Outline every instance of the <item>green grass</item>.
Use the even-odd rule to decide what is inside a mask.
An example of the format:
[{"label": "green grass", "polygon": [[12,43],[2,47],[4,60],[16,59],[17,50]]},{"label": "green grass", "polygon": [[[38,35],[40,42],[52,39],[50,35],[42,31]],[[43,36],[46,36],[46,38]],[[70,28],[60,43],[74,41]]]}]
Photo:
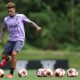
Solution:
[{"label": "green grass", "polygon": [[[80,52],[75,52],[64,50],[66,51],[60,51],[56,50],[58,51],[48,50],[40,50],[33,48],[28,48],[30,49],[23,50],[18,54],[17,59],[30,60],[36,60],[49,59],[68,59],[69,61],[69,66],[71,67],[78,68],[76,69],[80,68]],[[1,56],[2,49],[0,49],[0,54]],[[0,57],[0,59],[1,59],[1,58]]]},{"label": "green grass", "polygon": [[68,50],[64,51],[60,51],[46,50],[40,50],[32,49],[29,49],[25,50],[21,50],[23,51],[19,54],[18,55],[18,59],[23,59],[27,60],[25,59],[30,60],[36,60],[49,59],[68,59],[69,61],[69,66],[72,67],[79,68],[80,64],[80,58],[79,60],[80,56],[80,52],[76,52],[66,51]]},{"label": "green grass", "polygon": [[14,79],[8,79],[7,76],[9,72],[10,71],[5,71],[5,75],[2,79],[1,77],[0,80],[80,80],[80,76],[76,77],[67,77],[66,75],[63,77],[53,77],[55,76],[51,77],[37,77],[36,74],[36,70],[28,70],[28,74],[27,77],[22,77],[22,78],[18,76],[17,72],[14,73]]},{"label": "green grass", "polygon": [[[69,61],[69,66],[72,67],[79,69],[80,69],[80,52],[76,51],[62,50],[64,51],[59,50],[53,51],[55,50],[42,50],[29,46],[25,45],[21,52],[18,54],[17,59],[31,60],[36,60],[49,59],[53,59],[51,60],[56,59],[68,59]],[[1,54],[1,53],[3,49],[4,48],[0,46],[0,56]],[[0,57],[0,59],[1,59],[1,58]]]}]

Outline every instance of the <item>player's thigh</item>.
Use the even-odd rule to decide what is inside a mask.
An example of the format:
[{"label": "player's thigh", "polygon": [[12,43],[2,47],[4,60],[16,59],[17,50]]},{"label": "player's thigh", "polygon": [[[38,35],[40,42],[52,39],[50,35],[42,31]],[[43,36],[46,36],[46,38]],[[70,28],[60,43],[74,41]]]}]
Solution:
[{"label": "player's thigh", "polygon": [[2,56],[5,56],[3,55],[7,56],[11,54],[13,47],[13,43],[9,41],[8,41],[5,46],[4,48],[4,52],[3,50]]},{"label": "player's thigh", "polygon": [[16,51],[17,53],[20,52],[24,44],[24,41],[17,41],[14,46],[13,51]]}]

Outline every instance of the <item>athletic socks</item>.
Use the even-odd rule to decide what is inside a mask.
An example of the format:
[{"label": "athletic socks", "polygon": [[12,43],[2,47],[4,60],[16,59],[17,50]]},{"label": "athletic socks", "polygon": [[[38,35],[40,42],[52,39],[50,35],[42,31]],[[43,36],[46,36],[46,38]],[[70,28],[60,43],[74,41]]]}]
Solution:
[{"label": "athletic socks", "polygon": [[12,74],[13,75],[15,68],[11,68],[10,70],[10,74]]}]

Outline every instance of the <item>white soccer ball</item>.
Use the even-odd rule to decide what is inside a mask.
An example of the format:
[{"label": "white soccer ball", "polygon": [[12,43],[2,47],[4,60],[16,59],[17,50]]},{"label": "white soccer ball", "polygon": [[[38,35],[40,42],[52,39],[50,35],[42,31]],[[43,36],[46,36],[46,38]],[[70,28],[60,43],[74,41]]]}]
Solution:
[{"label": "white soccer ball", "polygon": [[59,69],[55,69],[54,72],[54,76],[57,77],[63,77],[65,74],[65,70],[61,68],[57,68]]},{"label": "white soccer ball", "polygon": [[0,77],[1,79],[4,75],[4,72],[1,68],[0,70]]},{"label": "white soccer ball", "polygon": [[53,71],[50,69],[45,69],[44,71],[44,75],[45,77],[52,76],[53,76]]},{"label": "white soccer ball", "polygon": [[44,70],[46,69],[40,68],[37,70],[37,77],[43,77],[44,75]]},{"label": "white soccer ball", "polygon": [[27,70],[26,69],[22,69],[18,71],[19,78],[20,77],[26,77],[27,75]]},{"label": "white soccer ball", "polygon": [[78,75],[78,71],[76,69],[72,68],[70,69],[68,69],[67,72],[67,76],[72,77],[77,77]]}]

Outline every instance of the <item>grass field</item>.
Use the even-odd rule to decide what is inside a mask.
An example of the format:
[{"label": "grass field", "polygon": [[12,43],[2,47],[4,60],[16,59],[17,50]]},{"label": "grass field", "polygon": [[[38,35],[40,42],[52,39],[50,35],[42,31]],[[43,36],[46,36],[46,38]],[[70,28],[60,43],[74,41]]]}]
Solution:
[{"label": "grass field", "polygon": [[[80,52],[73,52],[65,50],[63,51],[56,50],[58,51],[48,50],[40,50],[32,49],[28,49],[26,50],[22,50],[22,52],[18,55],[18,59],[22,59],[27,60],[25,59],[32,60],[41,60],[46,59],[44,60],[49,59],[49,60],[52,59],[50,60],[57,59],[68,59],[69,61],[69,67],[74,67],[80,69]],[[38,56],[38,57],[37,58],[37,56]]]},{"label": "grass field", "polygon": [[80,76],[76,77],[67,77],[66,75],[63,77],[53,77],[55,76],[51,77],[37,77],[36,74],[36,70],[28,70],[28,74],[27,77],[21,77],[23,78],[18,77],[18,75],[16,71],[14,74],[14,79],[8,79],[7,76],[9,72],[10,71],[5,71],[5,75],[2,79],[1,77],[0,80],[80,80]]},{"label": "grass field", "polygon": [[[20,54],[18,54],[17,58],[20,59],[24,60],[22,59],[27,60],[36,60],[51,59],[68,59],[69,61],[69,67],[73,67],[79,69],[80,72],[80,52],[73,52],[69,51],[65,50],[67,51],[63,50],[65,51],[60,51],[46,50],[40,50],[33,48],[31,48],[29,49],[22,50]],[[18,77],[18,75],[16,71],[14,74],[14,79],[8,79],[7,76],[9,72],[10,71],[5,71],[5,75],[2,79],[1,77],[0,80],[80,80],[80,75],[77,77],[71,78],[73,77],[67,77],[66,75],[63,77],[62,78],[56,77],[52,76],[54,77],[44,77],[38,78],[36,75],[36,70],[28,70],[28,76],[24,78],[22,78]],[[0,55],[1,57],[1,53],[3,49],[1,47],[0,49]]]},{"label": "grass field", "polygon": [[[71,51],[65,50],[62,51],[58,50],[57,51],[51,50],[40,50],[39,48],[39,50],[35,48],[31,48],[23,50],[18,54],[17,59],[24,60],[46,60],[50,59],[48,60],[59,59],[68,59],[69,61],[69,67],[73,67],[79,69],[80,69],[80,52]],[[1,51],[2,53],[3,48],[0,48],[0,57],[1,55]],[[0,59],[1,61],[1,58]]]}]

